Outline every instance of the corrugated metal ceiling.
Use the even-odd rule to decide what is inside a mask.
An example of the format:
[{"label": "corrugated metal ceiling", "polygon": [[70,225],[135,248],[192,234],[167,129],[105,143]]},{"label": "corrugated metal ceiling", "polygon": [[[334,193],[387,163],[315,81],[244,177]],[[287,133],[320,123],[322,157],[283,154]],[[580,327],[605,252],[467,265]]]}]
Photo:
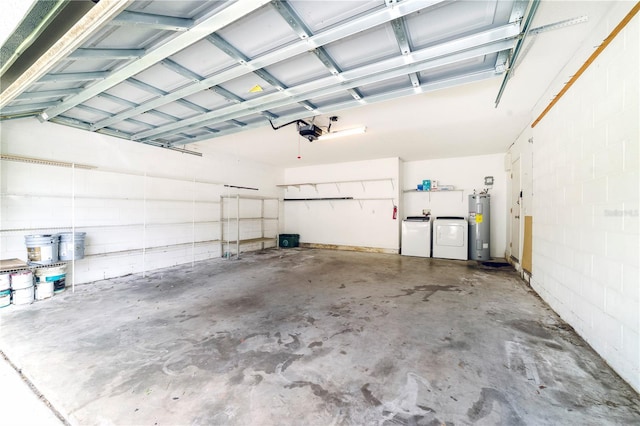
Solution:
[{"label": "corrugated metal ceiling", "polygon": [[88,37],[83,43],[10,101],[3,100],[2,119],[30,116],[144,143],[171,147],[214,138],[261,126],[278,125],[359,106],[500,75],[509,67],[509,59],[521,34],[529,1],[483,0],[477,1],[404,0],[348,1],[158,1],[130,1],[127,7]]}]

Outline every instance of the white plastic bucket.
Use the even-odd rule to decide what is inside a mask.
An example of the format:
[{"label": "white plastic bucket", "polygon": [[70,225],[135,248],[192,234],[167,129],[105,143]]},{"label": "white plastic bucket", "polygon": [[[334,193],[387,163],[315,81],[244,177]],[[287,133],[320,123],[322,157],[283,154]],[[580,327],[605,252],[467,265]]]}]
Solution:
[{"label": "white plastic bucket", "polygon": [[64,261],[78,260],[84,258],[84,241],[86,233],[84,232],[76,232],[75,235],[71,232],[59,233],[60,239],[58,252],[59,256],[59,260]]},{"label": "white plastic bucket", "polygon": [[0,291],[0,308],[8,306],[11,302],[11,290],[4,290]]},{"label": "white plastic bucket", "polygon": [[31,271],[21,271],[23,272],[18,272],[10,274],[11,289],[16,290],[22,289],[33,286],[33,275]]},{"label": "white plastic bucket", "polygon": [[36,264],[50,264],[58,261],[58,256],[59,234],[53,235],[29,235],[25,236],[25,241],[27,249],[28,259],[29,263]]},{"label": "white plastic bucket", "polygon": [[10,289],[11,286],[10,275],[9,273],[3,273],[5,274],[0,274],[0,291]]},{"label": "white plastic bucket", "polygon": [[54,294],[54,281],[43,281],[36,284],[35,289],[35,300],[41,300],[46,299],[52,297]]},{"label": "white plastic bucket", "polygon": [[66,265],[54,266],[56,267],[40,268],[36,269],[35,273],[36,277],[36,282],[39,286],[42,283],[49,282],[53,283],[53,291],[57,293],[58,292],[64,291],[65,287],[66,275]]},{"label": "white plastic bucket", "polygon": [[12,304],[16,305],[20,305],[29,304],[33,303],[34,299],[34,286],[29,286],[31,287],[15,290],[13,290]]}]

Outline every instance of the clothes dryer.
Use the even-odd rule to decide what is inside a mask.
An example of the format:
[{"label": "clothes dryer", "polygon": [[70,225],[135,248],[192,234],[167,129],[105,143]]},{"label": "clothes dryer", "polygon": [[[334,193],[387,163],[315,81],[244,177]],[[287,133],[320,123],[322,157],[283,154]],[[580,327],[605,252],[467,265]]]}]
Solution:
[{"label": "clothes dryer", "polygon": [[464,260],[468,260],[468,225],[465,217],[437,217],[433,222],[433,258],[440,258]]}]

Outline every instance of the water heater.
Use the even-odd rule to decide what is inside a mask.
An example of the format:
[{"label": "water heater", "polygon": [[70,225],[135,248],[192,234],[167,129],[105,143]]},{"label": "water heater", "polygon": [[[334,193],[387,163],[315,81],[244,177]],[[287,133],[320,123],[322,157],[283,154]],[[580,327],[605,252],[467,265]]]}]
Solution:
[{"label": "water heater", "polygon": [[490,260],[490,194],[473,194],[469,196],[469,238],[468,243],[470,260]]}]

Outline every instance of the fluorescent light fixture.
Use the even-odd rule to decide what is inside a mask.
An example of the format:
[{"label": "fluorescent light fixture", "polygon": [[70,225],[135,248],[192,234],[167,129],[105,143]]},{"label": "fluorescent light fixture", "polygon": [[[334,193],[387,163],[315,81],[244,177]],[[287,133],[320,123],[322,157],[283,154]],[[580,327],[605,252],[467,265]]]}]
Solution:
[{"label": "fluorescent light fixture", "polygon": [[366,126],[355,128],[334,132],[324,134],[318,137],[318,140],[326,140],[338,138],[352,135],[361,134],[366,132]]}]

